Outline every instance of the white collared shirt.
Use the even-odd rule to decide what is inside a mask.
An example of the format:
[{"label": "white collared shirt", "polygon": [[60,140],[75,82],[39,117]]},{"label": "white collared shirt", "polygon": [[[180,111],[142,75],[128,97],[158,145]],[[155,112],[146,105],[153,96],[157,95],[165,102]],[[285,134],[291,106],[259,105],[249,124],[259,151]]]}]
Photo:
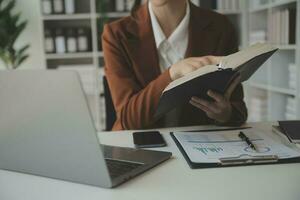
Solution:
[{"label": "white collared shirt", "polygon": [[149,10],[151,21],[153,31],[156,45],[158,51],[159,61],[161,72],[165,71],[168,68],[172,65],[183,59],[184,59],[186,52],[188,44],[188,29],[190,18],[190,7],[189,3],[187,3],[185,16],[170,36],[167,39],[161,28],[153,11],[151,1],[149,1]]}]

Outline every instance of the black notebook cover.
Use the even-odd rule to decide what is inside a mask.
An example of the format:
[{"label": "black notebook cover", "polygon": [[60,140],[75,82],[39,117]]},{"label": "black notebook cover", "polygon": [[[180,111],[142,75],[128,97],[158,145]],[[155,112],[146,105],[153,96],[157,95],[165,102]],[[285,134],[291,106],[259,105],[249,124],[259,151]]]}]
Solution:
[{"label": "black notebook cover", "polygon": [[300,140],[300,121],[298,120],[293,120],[289,121],[280,121],[278,122],[281,130],[288,138],[291,142],[294,140]]},{"label": "black notebook cover", "polygon": [[207,94],[208,90],[212,90],[217,92],[223,95],[233,79],[239,74],[241,75],[241,82],[248,80],[259,67],[278,50],[277,49],[257,56],[238,67],[233,72],[232,68],[220,70],[203,75],[195,78],[177,86],[163,93],[159,101],[158,108],[156,112],[154,117],[157,119],[174,108],[184,104],[189,103],[191,97],[196,96],[208,100],[212,100]]}]

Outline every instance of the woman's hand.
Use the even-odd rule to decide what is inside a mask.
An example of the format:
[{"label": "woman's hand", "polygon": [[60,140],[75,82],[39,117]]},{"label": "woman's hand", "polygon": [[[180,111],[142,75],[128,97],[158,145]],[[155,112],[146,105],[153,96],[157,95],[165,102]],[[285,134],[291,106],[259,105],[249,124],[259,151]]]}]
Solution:
[{"label": "woman's hand", "polygon": [[207,65],[219,64],[220,61],[222,57],[216,56],[205,56],[203,57],[191,57],[180,61],[171,66],[169,70],[170,76],[173,81],[189,73]]},{"label": "woman's hand", "polygon": [[199,98],[197,97],[192,97],[190,101],[190,105],[191,104],[197,108],[198,108],[205,112],[208,117],[217,121],[221,123],[225,123],[229,121],[231,117],[232,113],[232,108],[230,100],[232,94],[236,87],[240,82],[241,77],[239,75],[232,83],[229,87],[224,95],[224,96],[210,90],[208,92],[208,96],[209,96],[215,100],[214,102],[207,101]]}]

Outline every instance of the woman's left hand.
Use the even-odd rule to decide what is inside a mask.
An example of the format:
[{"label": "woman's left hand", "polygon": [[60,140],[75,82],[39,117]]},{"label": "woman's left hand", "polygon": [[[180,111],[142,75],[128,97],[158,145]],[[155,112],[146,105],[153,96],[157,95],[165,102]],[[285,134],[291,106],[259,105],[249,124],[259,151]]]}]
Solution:
[{"label": "woman's left hand", "polygon": [[190,105],[191,104],[197,108],[198,108],[205,112],[208,117],[217,121],[221,123],[225,123],[229,121],[231,117],[232,113],[232,106],[230,100],[232,94],[236,87],[240,82],[240,76],[238,76],[232,83],[229,87],[224,95],[224,96],[213,91],[209,90],[208,95],[216,101],[212,102],[196,97],[192,97],[190,101]]}]

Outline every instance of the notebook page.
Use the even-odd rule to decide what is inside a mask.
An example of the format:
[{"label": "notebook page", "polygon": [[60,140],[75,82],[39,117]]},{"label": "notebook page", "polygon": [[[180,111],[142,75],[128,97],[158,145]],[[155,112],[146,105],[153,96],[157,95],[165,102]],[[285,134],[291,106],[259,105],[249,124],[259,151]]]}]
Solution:
[{"label": "notebook page", "polygon": [[276,49],[272,46],[268,44],[258,43],[257,43],[245,49],[233,54],[227,56],[222,59],[222,64],[223,68],[232,68],[234,69],[252,59],[257,56],[265,53],[270,52]]}]

